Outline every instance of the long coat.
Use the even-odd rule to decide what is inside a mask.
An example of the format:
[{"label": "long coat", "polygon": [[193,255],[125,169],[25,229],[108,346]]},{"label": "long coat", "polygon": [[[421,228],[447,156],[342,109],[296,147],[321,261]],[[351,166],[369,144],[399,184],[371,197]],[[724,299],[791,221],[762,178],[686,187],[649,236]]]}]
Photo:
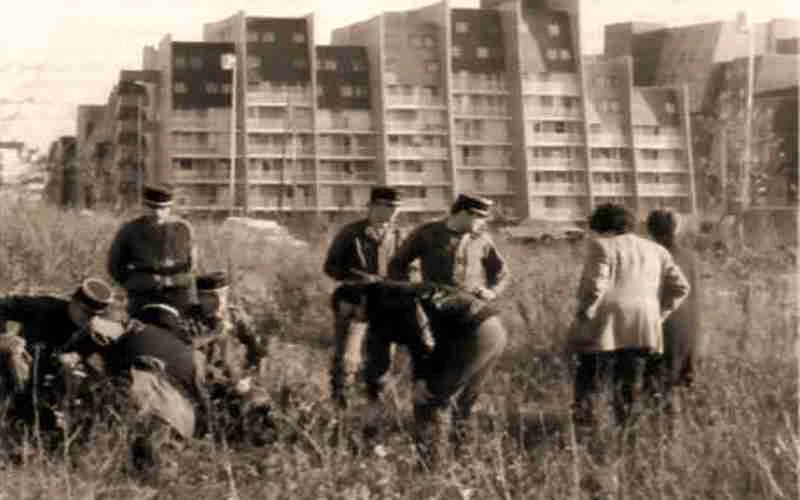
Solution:
[{"label": "long coat", "polygon": [[589,242],[588,253],[578,291],[578,308],[575,322],[570,332],[568,342],[573,351],[592,352],[614,351],[627,348],[642,349],[656,353],[663,352],[664,345],[662,329],[662,321],[680,305],[690,292],[690,284],[667,250],[656,243],[634,234],[628,234],[600,237]]},{"label": "long coat", "polygon": [[677,384],[691,384],[694,370],[698,358],[702,356],[705,339],[702,334],[699,321],[700,299],[699,279],[696,259],[689,251],[679,248],[672,251],[672,255],[677,264],[687,277],[692,288],[692,295],[680,305],[663,323],[664,339],[664,355],[667,373],[670,381]]}]

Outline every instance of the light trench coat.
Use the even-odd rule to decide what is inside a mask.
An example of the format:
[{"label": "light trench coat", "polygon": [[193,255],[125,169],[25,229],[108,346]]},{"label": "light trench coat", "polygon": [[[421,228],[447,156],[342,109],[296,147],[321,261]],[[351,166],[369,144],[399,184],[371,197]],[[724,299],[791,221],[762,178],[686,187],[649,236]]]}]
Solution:
[{"label": "light trench coat", "polygon": [[621,235],[603,236],[589,241],[589,247],[579,287],[577,315],[568,335],[568,347],[575,352],[605,352],[631,348],[644,350],[655,353],[662,353],[664,349],[663,321],[686,299],[690,291],[690,284],[668,251],[659,244],[631,233]]}]

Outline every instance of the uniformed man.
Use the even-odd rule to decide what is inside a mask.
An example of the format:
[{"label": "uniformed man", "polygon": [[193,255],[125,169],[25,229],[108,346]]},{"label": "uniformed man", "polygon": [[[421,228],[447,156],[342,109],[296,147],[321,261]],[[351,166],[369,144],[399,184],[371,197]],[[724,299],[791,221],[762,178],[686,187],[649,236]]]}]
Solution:
[{"label": "uniformed man", "polygon": [[248,369],[256,369],[262,374],[267,353],[266,342],[256,332],[254,323],[248,314],[241,308],[229,305],[229,283],[227,274],[223,270],[202,275],[197,277],[198,304],[192,306],[187,314],[187,324],[196,347],[203,352],[208,363],[209,377],[220,377],[230,380],[240,380]]},{"label": "uniformed man", "polygon": [[[363,298],[357,287],[348,286],[354,283],[363,283],[375,277],[385,276],[389,260],[399,246],[400,240],[394,221],[399,203],[398,191],[388,187],[372,187],[366,217],[343,227],[335,237],[328,251],[323,271],[333,279],[343,283],[333,292],[332,305],[335,319],[334,330],[335,347],[330,374],[331,393],[334,400],[342,407],[346,405],[344,390],[347,381],[352,379],[360,367],[362,350],[367,327],[364,322]],[[369,394],[375,398],[380,391],[380,380],[370,377],[366,381]],[[380,358],[390,358],[390,352],[378,353]]]},{"label": "uniformed man", "polygon": [[32,361],[36,357],[47,362],[39,366],[46,367],[54,354],[59,355],[58,361],[70,354],[85,356],[91,354],[96,348],[92,325],[98,316],[103,314],[112,302],[112,289],[100,279],[90,278],[82,282],[69,299],[48,295],[30,296],[8,296],[0,299],[0,326],[5,332],[7,320],[18,323],[20,328],[17,333],[5,333],[0,335],[0,363],[3,369],[5,382],[12,387],[10,392],[22,393],[27,389],[31,374]]},{"label": "uniformed man", "polygon": [[389,265],[389,277],[399,280],[408,280],[410,263],[419,259],[424,282],[442,285],[456,292],[444,294],[435,306],[430,317],[436,344],[430,360],[416,385],[415,396],[416,439],[424,460],[434,466],[446,450],[449,421],[448,409],[454,407],[457,427],[461,438],[468,439],[466,422],[479,395],[481,386],[505,347],[507,334],[492,303],[509,283],[509,274],[503,259],[485,230],[492,202],[482,198],[460,194],[452,206],[448,217],[417,227],[403,243]]},{"label": "uniformed man", "polygon": [[184,324],[178,310],[167,304],[147,304],[138,309],[136,318],[128,322],[125,333],[103,351],[106,373],[115,379],[123,381],[124,400],[129,405],[121,410],[130,410],[133,430],[131,449],[131,456],[135,469],[139,472],[158,473],[161,466],[162,448],[172,441],[172,430],[186,440],[195,435],[199,409],[203,407],[205,398],[202,383],[203,376],[196,362],[193,345],[184,328]]},{"label": "uniformed man", "polygon": [[123,225],[117,234],[111,246],[108,261],[108,270],[113,279],[128,292],[128,312],[132,316],[146,303],[163,303],[171,305],[183,313],[194,300],[194,286],[195,246],[192,226],[186,221],[169,213],[173,202],[173,193],[171,187],[166,185],[150,185],[143,188],[143,200],[146,214]]}]

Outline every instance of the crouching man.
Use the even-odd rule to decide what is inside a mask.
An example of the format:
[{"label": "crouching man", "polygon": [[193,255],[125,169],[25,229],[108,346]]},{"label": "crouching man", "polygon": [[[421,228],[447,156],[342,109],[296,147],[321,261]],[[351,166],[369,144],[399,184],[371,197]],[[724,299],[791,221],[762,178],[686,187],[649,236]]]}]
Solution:
[{"label": "crouching man", "polygon": [[219,271],[197,276],[198,304],[190,309],[186,319],[186,325],[196,352],[197,360],[203,367],[203,385],[209,398],[204,409],[209,413],[206,420],[219,431],[224,431],[230,441],[252,440],[256,444],[263,444],[265,427],[272,426],[269,418],[270,398],[260,383],[266,373],[267,342],[256,331],[254,322],[243,309],[229,305],[229,281],[226,272]]},{"label": "crouching man", "polygon": [[[97,348],[99,339],[95,333],[95,324],[112,303],[112,289],[100,279],[90,278],[82,282],[69,298],[46,295],[29,296],[13,295],[0,299],[0,326],[5,332],[7,320],[18,323],[19,331],[0,333],[0,397],[14,399],[13,412],[17,417],[30,421],[33,415],[32,382],[36,377],[39,403],[56,405],[65,391],[68,378],[63,376],[66,370],[75,364],[77,359],[91,355]],[[44,429],[56,425],[57,409],[53,408],[40,408],[40,424]],[[46,393],[53,398],[42,397]]]},{"label": "crouching man", "polygon": [[444,219],[421,225],[404,241],[389,265],[389,277],[398,280],[408,280],[410,264],[419,258],[424,282],[441,286],[449,291],[427,302],[426,306],[435,340],[435,347],[425,368],[417,371],[418,382],[415,397],[415,436],[424,462],[434,467],[446,452],[450,419],[449,410],[454,407],[457,433],[462,441],[470,437],[467,424],[483,384],[505,347],[507,334],[492,303],[509,282],[509,274],[503,259],[484,230],[492,203],[486,199],[460,194],[452,206],[450,215]]}]

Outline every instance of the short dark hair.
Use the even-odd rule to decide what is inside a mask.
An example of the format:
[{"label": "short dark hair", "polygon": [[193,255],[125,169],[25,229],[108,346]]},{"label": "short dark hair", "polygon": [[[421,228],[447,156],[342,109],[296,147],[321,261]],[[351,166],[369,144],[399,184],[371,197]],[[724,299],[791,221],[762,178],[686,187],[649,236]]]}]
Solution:
[{"label": "short dark hair", "polygon": [[646,221],[648,233],[656,240],[670,247],[674,245],[675,234],[677,229],[677,219],[671,210],[657,209],[650,212]]},{"label": "short dark hair", "polygon": [[622,234],[630,232],[635,229],[636,221],[634,215],[623,206],[611,203],[607,203],[596,207],[589,219],[589,225],[592,230],[601,234]]}]

